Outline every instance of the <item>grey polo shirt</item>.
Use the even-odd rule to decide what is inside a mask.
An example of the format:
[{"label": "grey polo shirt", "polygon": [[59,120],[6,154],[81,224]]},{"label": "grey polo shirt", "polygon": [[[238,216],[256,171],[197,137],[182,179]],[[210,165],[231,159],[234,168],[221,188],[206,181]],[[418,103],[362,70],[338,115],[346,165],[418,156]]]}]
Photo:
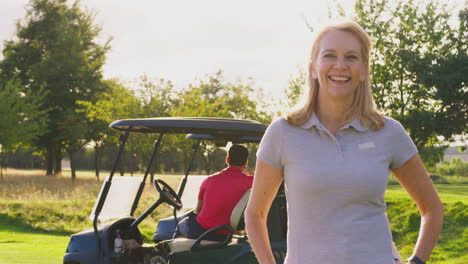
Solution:
[{"label": "grey polo shirt", "polygon": [[335,137],[321,124],[317,117],[313,114],[308,122],[300,127],[290,126],[283,117],[275,121],[269,126],[263,138],[257,153],[258,158],[269,165],[283,171],[288,209],[288,233],[287,238],[288,248],[285,264],[393,264],[392,247],[392,239],[388,221],[385,213],[386,209],[384,197],[390,169],[399,167],[418,152],[416,147],[401,125],[393,119],[385,118],[386,124],[380,131],[373,131],[364,126],[357,119],[340,129]]}]

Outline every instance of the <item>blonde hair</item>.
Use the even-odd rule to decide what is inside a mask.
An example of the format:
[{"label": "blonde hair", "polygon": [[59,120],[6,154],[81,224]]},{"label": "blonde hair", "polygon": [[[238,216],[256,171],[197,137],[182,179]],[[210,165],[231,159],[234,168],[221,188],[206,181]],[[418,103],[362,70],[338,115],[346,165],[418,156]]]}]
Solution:
[{"label": "blonde hair", "polygon": [[[384,120],[382,116],[377,110],[373,98],[371,90],[369,71],[370,59],[370,53],[372,46],[371,40],[368,34],[354,21],[343,21],[324,27],[317,35],[312,46],[309,63],[314,63],[318,55],[319,49],[319,43],[325,34],[333,30],[336,30],[350,33],[358,39],[361,45],[361,51],[364,64],[367,69],[367,73],[364,79],[360,81],[358,88],[356,89],[350,111],[346,118],[349,123],[354,117],[359,117],[362,124],[374,130],[380,130],[384,125]],[[297,110],[287,114],[286,119],[289,124],[296,127],[305,124],[310,118],[313,112],[316,111],[319,88],[318,80],[312,77],[309,70],[307,75],[308,83],[308,95],[306,101]]]}]

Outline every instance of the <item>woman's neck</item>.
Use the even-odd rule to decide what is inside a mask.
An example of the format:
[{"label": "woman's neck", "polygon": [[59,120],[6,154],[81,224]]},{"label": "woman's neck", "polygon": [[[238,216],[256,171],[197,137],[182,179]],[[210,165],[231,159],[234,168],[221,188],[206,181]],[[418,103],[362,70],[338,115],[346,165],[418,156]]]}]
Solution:
[{"label": "woman's neck", "polygon": [[346,101],[338,100],[325,100],[318,100],[318,104],[315,113],[317,117],[320,121],[322,125],[323,125],[335,136],[339,129],[345,125],[349,119],[348,118],[349,112],[351,107],[351,103]]}]

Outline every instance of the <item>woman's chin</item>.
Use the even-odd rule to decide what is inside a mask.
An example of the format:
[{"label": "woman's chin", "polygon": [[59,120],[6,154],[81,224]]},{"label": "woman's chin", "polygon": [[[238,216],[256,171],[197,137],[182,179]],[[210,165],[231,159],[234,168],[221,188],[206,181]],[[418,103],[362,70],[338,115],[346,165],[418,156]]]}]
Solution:
[{"label": "woman's chin", "polygon": [[347,89],[330,89],[329,93],[330,97],[331,98],[339,100],[348,100],[353,98],[353,92],[349,88]]}]

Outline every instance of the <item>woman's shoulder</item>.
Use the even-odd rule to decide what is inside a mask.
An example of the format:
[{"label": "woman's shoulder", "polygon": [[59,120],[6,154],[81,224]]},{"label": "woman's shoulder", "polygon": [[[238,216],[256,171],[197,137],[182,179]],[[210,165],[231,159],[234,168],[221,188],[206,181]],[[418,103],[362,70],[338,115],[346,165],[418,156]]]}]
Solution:
[{"label": "woman's shoulder", "polygon": [[270,123],[265,132],[265,134],[263,138],[278,140],[278,139],[282,138],[285,133],[284,131],[286,130],[289,125],[285,118],[283,117],[277,117]]},{"label": "woman's shoulder", "polygon": [[284,127],[289,125],[285,117],[281,116],[273,119],[273,120],[268,127],[270,129],[280,129],[284,128]]},{"label": "woman's shoulder", "polygon": [[382,116],[385,122],[383,129],[383,131],[385,131],[389,133],[398,133],[405,132],[405,129],[400,122],[395,119],[391,117],[386,116]]}]

